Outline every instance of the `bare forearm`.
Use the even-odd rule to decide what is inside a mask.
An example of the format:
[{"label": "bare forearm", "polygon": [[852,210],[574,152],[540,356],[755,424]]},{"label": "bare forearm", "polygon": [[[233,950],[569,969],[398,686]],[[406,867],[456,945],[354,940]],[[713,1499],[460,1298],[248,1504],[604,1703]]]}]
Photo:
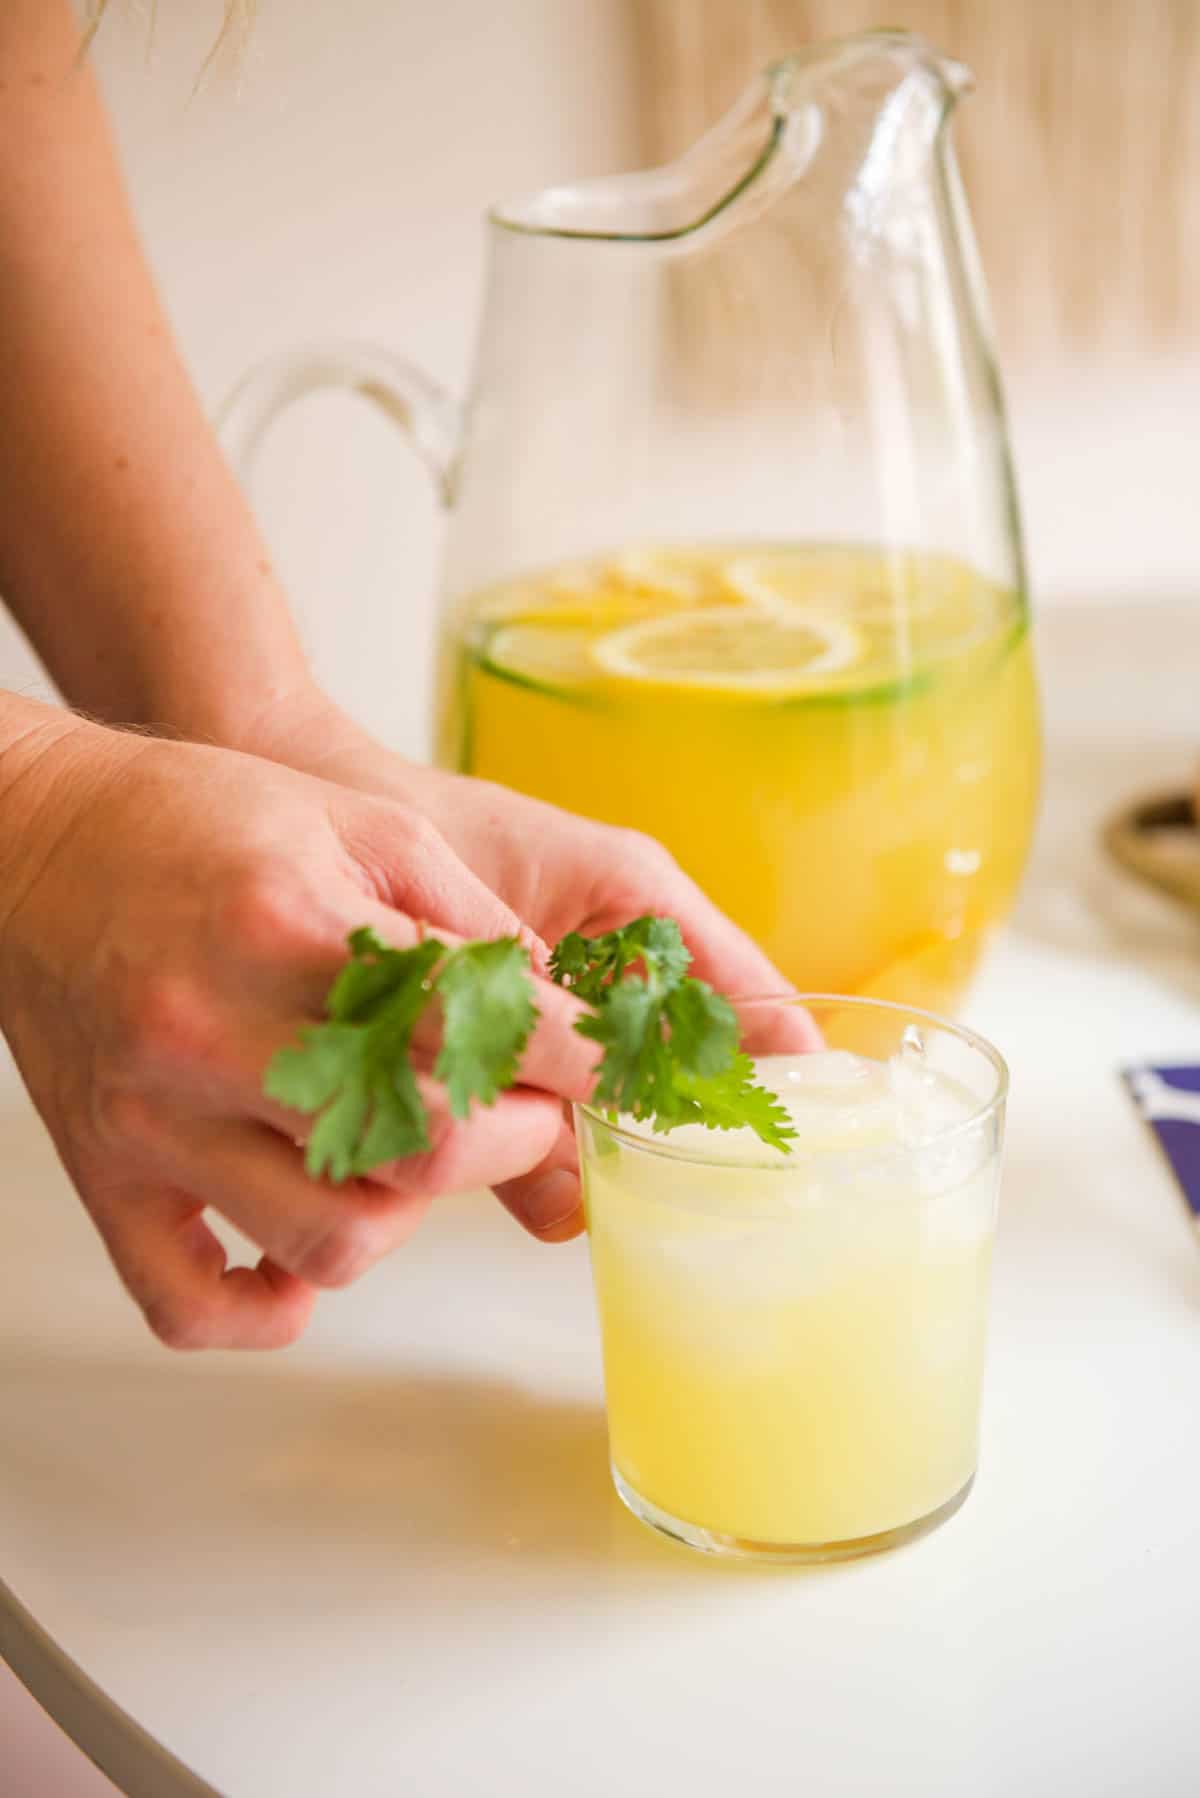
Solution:
[{"label": "bare forearm", "polygon": [[217,448],[175,348],[130,221],[103,112],[90,75],[77,65],[77,35],[66,0],[6,0],[0,8],[0,78],[6,89],[0,112],[0,590],[70,703],[102,717],[236,739],[280,693],[304,678],[303,658],[251,516]]}]

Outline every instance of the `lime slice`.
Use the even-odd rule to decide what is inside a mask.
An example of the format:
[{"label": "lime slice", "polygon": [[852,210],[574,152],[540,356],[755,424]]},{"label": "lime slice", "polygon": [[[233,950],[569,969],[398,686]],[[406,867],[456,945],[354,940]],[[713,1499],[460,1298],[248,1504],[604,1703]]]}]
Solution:
[{"label": "lime slice", "polygon": [[843,619],[797,609],[786,615],[749,609],[702,609],[656,617],[607,634],[591,645],[595,664],[611,677],[677,688],[778,695],[801,691],[853,669],[862,659],[866,648],[860,633]]},{"label": "lime slice", "polygon": [[544,620],[533,622],[523,620],[497,628],[486,641],[481,658],[482,665],[507,679],[538,687],[573,688],[595,680],[595,667],[590,652],[595,628],[548,627]]}]

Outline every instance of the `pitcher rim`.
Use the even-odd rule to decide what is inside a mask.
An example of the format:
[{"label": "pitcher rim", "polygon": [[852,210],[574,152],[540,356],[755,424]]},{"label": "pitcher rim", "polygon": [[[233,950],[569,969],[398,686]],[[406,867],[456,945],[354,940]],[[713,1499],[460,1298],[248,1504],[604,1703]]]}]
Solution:
[{"label": "pitcher rim", "polygon": [[[644,170],[549,185],[486,207],[486,224],[509,237],[597,244],[670,245],[694,236],[721,215],[767,169],[781,143],[785,127],[798,108],[786,92],[794,73],[870,49],[908,52],[915,66],[923,67],[936,77],[945,93],[944,119],[958,97],[972,87],[972,75],[965,64],[939,51],[923,34],[902,28],[879,27],[827,39],[770,60],[724,113],[715,118],[691,147],[669,161]],[[682,225],[651,231],[611,231],[532,221],[539,204],[605,182],[634,181],[660,174],[677,165],[709,137],[751,93],[764,91],[771,105],[771,120],[765,141],[744,172],[712,204]]]}]

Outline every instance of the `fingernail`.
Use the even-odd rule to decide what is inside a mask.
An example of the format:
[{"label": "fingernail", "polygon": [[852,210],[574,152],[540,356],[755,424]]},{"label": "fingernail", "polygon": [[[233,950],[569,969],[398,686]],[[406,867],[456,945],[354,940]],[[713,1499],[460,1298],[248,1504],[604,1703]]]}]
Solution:
[{"label": "fingernail", "polygon": [[556,1229],[575,1217],[579,1207],[579,1185],[576,1176],[563,1169],[550,1171],[526,1188],[521,1195],[520,1208],[522,1218],[528,1228],[539,1236],[551,1238]]}]

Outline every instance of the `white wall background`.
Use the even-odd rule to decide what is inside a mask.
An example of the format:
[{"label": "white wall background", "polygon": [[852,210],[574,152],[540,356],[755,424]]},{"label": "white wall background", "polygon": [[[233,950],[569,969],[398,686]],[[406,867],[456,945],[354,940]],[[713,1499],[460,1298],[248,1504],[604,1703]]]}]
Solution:
[{"label": "white wall background", "polygon": [[[194,78],[219,23],[222,0],[158,0],[155,46],[147,57],[148,0],[116,0],[94,49],[146,243],[195,378],[212,407],[251,361],[316,335],[365,335],[407,352],[456,390],[465,384],[481,278],[481,213],[488,200],[559,178],[629,166],[633,153],[626,98],[630,83],[617,0],[342,0],[335,6],[296,0],[258,0],[258,21],[240,74],[219,76],[193,98]],[[368,723],[405,752],[423,754],[438,518],[426,477],[394,433],[363,404],[331,396],[305,402],[271,441],[254,494],[320,673]],[[1195,441],[1200,425],[1200,360],[1131,361],[1039,370],[1010,367],[1008,383],[1036,594],[1043,602],[1200,592],[1200,536],[1195,523]],[[0,682],[34,684],[37,670],[13,631],[0,622]]]}]

